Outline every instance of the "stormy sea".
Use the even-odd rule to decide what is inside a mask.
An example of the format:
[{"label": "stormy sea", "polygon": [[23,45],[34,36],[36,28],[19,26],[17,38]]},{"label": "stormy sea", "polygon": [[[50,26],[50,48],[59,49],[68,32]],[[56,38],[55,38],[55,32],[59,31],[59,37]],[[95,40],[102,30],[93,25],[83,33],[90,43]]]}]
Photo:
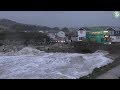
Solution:
[{"label": "stormy sea", "polygon": [[114,61],[109,58],[105,56],[108,54],[110,54],[109,53],[105,51],[97,51],[94,53],[90,54],[70,53],[49,53],[42,51],[36,49],[31,47],[24,47],[22,50],[15,52],[0,53],[0,79],[77,79],[81,77],[85,76],[91,73],[92,73],[95,68],[99,68],[103,66],[113,62]]}]

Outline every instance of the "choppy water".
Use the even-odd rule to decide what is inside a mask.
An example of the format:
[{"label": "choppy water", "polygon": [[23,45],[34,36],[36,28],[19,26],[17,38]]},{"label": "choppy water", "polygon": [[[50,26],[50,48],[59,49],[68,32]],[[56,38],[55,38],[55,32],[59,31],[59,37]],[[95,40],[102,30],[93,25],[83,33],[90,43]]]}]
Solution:
[{"label": "choppy water", "polygon": [[102,52],[102,51],[91,54],[87,54],[69,53],[51,53],[41,52],[35,49],[31,48],[24,48],[24,49],[11,55],[4,54],[0,56],[0,78],[3,79],[74,79],[87,75],[92,72],[94,68],[98,68],[112,62],[112,60],[104,56],[109,53],[105,52]]}]

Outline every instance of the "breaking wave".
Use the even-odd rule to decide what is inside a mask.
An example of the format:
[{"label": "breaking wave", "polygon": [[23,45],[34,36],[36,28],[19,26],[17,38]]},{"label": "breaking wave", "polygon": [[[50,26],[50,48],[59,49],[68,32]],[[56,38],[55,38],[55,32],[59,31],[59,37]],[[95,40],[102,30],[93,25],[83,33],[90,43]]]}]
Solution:
[{"label": "breaking wave", "polygon": [[79,78],[86,75],[90,74],[96,68],[98,68],[108,64],[112,62],[112,60],[104,56],[108,54],[108,52],[99,50],[92,54],[88,54],[70,53],[48,53],[41,51],[38,50],[34,48],[28,47],[26,47],[21,50],[17,52],[12,52],[12,55],[4,55],[0,56],[0,78],[11,79],[74,79]]}]

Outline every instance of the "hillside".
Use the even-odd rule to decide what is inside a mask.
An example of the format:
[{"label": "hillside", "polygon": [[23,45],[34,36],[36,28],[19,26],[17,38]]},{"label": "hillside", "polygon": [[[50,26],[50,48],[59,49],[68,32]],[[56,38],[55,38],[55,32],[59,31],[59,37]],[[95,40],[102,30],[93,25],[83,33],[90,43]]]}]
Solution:
[{"label": "hillside", "polygon": [[0,19],[0,24],[1,26],[10,27],[14,25],[21,24],[14,21],[7,19]]},{"label": "hillside", "polygon": [[24,31],[41,31],[41,30],[45,32],[48,31],[53,31],[53,32],[57,30],[59,31],[60,29],[57,27],[52,28],[50,27],[44,26],[32,25],[28,24],[18,23],[18,22],[7,19],[0,19],[0,29],[1,33],[3,31],[15,31],[19,32]]},{"label": "hillside", "polygon": [[51,32],[51,33],[58,32],[61,30],[65,32],[66,33],[70,31],[71,31],[75,32],[73,31],[77,32],[76,31],[80,29],[78,28],[84,28],[89,31],[90,30],[104,30],[109,27],[111,26],[101,26],[87,27],[75,27],[77,28],[73,27],[69,28],[65,27],[62,28],[56,27],[51,28],[51,27],[39,25],[33,25],[20,23],[12,20],[6,19],[0,19],[0,32],[5,31],[10,31],[15,32],[13,31],[21,32],[28,31],[29,32],[36,31],[34,32],[38,31]]}]

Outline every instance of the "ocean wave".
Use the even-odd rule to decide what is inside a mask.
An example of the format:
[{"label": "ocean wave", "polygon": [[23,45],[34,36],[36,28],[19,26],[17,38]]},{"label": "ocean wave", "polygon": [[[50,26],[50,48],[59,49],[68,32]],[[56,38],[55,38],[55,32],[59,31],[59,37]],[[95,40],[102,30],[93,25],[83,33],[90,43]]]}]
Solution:
[{"label": "ocean wave", "polygon": [[4,71],[0,73],[0,78],[3,78],[8,79],[6,78],[13,79],[74,79],[90,74],[96,68],[98,68],[108,64],[112,62],[112,60],[106,57],[107,51],[106,53],[102,51],[98,51],[94,53],[90,54],[69,53],[48,53],[41,51],[38,50],[34,48],[28,47],[26,47],[21,50],[15,53],[13,51],[14,55],[8,56],[7,55],[0,56],[0,71]]}]

